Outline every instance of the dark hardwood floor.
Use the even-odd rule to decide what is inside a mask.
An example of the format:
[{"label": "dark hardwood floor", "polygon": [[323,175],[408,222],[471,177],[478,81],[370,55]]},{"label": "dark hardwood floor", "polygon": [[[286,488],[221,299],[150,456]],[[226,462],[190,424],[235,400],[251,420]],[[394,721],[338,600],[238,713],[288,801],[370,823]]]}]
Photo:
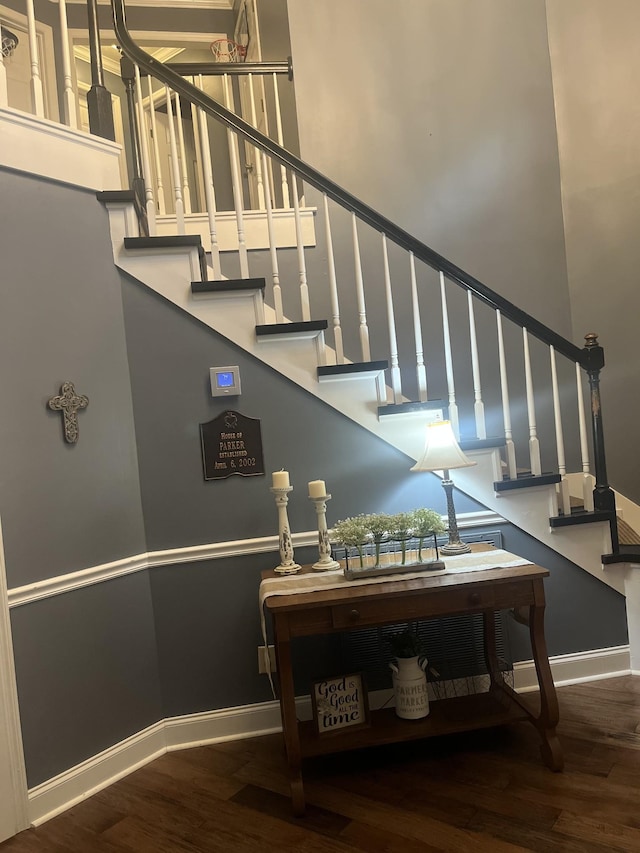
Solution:
[{"label": "dark hardwood floor", "polygon": [[566,757],[565,772],[555,775],[540,762],[536,732],[528,724],[309,760],[305,765],[305,789],[309,806],[305,819],[291,816],[281,737],[277,735],[170,753],[36,829],[28,830],[0,845],[0,853],[89,853],[133,851],[137,853],[295,851],[299,853],[348,853],[413,853],[417,851],[568,851],[572,853],[604,853],[608,851],[640,851],[640,678],[629,676],[558,689],[561,711],[560,733]]}]

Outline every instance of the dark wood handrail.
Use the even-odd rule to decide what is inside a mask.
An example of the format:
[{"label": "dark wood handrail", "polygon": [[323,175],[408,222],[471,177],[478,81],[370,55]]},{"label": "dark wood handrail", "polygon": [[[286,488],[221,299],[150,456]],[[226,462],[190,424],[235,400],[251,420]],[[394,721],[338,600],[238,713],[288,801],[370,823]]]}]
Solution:
[{"label": "dark wood handrail", "polygon": [[512,321],[561,354],[585,367],[584,351],[439,254],[289,151],[282,147],[183,78],[171,66],[157,61],[134,42],[127,29],[124,0],[111,0],[115,32],[119,45],[126,55],[148,73],[165,83],[190,102],[198,106],[304,179],[308,183],[354,214],[361,220],[373,228],[435,270],[444,272],[445,276]]}]

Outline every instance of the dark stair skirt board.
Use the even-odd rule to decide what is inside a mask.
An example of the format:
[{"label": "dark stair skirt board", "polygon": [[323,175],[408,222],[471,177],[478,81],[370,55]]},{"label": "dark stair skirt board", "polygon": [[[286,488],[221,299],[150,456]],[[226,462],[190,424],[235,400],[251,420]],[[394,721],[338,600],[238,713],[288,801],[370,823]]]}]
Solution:
[{"label": "dark stair skirt board", "polygon": [[560,482],[561,478],[560,474],[548,474],[538,475],[526,475],[520,476],[514,479],[506,478],[501,481],[493,482],[495,492],[502,492],[521,489],[525,489],[540,486],[553,485]]},{"label": "dark stair skirt board", "polygon": [[328,321],[324,320],[309,321],[258,325],[255,327],[257,341],[264,342],[286,340],[295,340],[312,339],[317,337],[328,328]]},{"label": "dark stair skirt board", "polygon": [[318,381],[345,380],[365,377],[376,378],[389,367],[387,360],[376,361],[337,365],[331,365],[321,366],[317,368]]},{"label": "dark stair skirt board", "polygon": [[263,278],[250,278],[246,279],[235,279],[215,281],[206,281],[192,282],[191,287],[192,293],[196,294],[209,293],[227,293],[240,292],[248,290],[264,290],[266,286],[266,280]]}]

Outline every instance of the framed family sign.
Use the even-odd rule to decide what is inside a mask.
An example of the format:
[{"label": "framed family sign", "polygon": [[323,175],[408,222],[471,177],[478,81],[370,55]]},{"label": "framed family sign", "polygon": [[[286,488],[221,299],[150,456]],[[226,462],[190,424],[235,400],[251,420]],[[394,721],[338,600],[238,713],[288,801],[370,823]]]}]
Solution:
[{"label": "framed family sign", "polygon": [[346,728],[366,727],[369,723],[369,712],[367,694],[362,673],[352,673],[322,680],[315,682],[311,685],[311,694],[314,722],[319,735],[331,734]]}]

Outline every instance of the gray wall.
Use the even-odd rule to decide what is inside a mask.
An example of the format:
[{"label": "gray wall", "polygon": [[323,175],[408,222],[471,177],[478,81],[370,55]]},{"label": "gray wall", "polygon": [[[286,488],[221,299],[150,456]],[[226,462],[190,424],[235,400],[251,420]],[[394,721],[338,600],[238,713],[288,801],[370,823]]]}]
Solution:
[{"label": "gray wall", "polygon": [[[0,170],[0,195],[12,202],[3,209],[0,243],[4,274],[0,307],[0,383],[7,402],[0,408],[0,442],[3,449],[0,489],[8,586],[14,588],[146,551],[119,275],[114,268],[106,213],[93,194]],[[160,719],[161,711],[149,584],[144,574],[15,608],[11,612],[18,687],[29,785],[36,784]],[[79,414],[79,440],[74,446],[63,442],[62,416],[45,406],[66,379],[75,382],[76,390],[89,396],[89,407]]]},{"label": "gray wall", "polygon": [[640,65],[636,35],[640,26],[640,6],[633,0],[611,0],[605,4],[594,0],[547,0],[548,22],[559,142],[570,295],[575,339],[593,330],[599,334],[608,362],[602,374],[603,414],[607,444],[609,478],[613,486],[632,499],[640,503],[640,456],[633,451],[640,411],[636,345],[640,305],[637,282],[640,253],[636,224],[640,221],[640,119],[635,101]]},{"label": "gray wall", "polygon": [[416,236],[561,333],[570,331],[554,107],[543,0],[479,0],[404,0],[391,6],[384,0],[326,0],[322,3],[289,0],[288,7],[302,157]]},{"label": "gray wall", "polygon": [[[96,202],[95,194],[4,171],[0,173],[0,194],[11,201],[2,214],[3,281],[0,318],[0,384],[9,403],[0,411],[0,441],[4,447],[0,496],[0,513],[3,519],[8,585],[14,587],[144,551],[144,534],[138,478],[137,459],[119,279],[113,264],[106,211]],[[79,440],[74,446],[63,442],[62,415],[47,408],[47,402],[67,379],[75,383],[76,391],[89,397],[89,406],[79,414]]]},{"label": "gray wall", "polygon": [[[543,0],[481,0],[407,0],[392,7],[381,0],[328,0],[320,5],[293,0],[288,3],[301,157],[402,227],[561,334],[571,336],[553,94]],[[429,368],[430,397],[446,398],[438,275],[418,264],[418,276],[426,362]],[[463,434],[475,435],[472,407],[473,391],[466,297],[457,287],[449,285],[449,310],[454,339],[454,370]],[[373,358],[388,358],[380,236],[363,227],[360,232]],[[395,310],[405,396],[417,400],[408,262],[391,249],[391,277],[397,296]],[[476,311],[482,385],[490,435],[503,432],[494,314],[479,304]],[[332,224],[346,345],[349,357],[361,360],[352,343],[358,339],[350,223],[336,212]],[[527,427],[521,333],[507,323],[508,366],[519,467],[526,468]],[[540,394],[536,398],[538,427],[545,471],[555,469],[552,400]],[[532,343],[535,389],[550,387],[548,349]],[[314,285],[326,278],[326,265],[312,259],[309,279]],[[314,316],[331,316],[314,286],[311,294]],[[570,396],[565,424],[575,423],[576,407]],[[307,190],[307,202],[320,204],[316,194]],[[579,445],[568,442],[569,454]]]}]

